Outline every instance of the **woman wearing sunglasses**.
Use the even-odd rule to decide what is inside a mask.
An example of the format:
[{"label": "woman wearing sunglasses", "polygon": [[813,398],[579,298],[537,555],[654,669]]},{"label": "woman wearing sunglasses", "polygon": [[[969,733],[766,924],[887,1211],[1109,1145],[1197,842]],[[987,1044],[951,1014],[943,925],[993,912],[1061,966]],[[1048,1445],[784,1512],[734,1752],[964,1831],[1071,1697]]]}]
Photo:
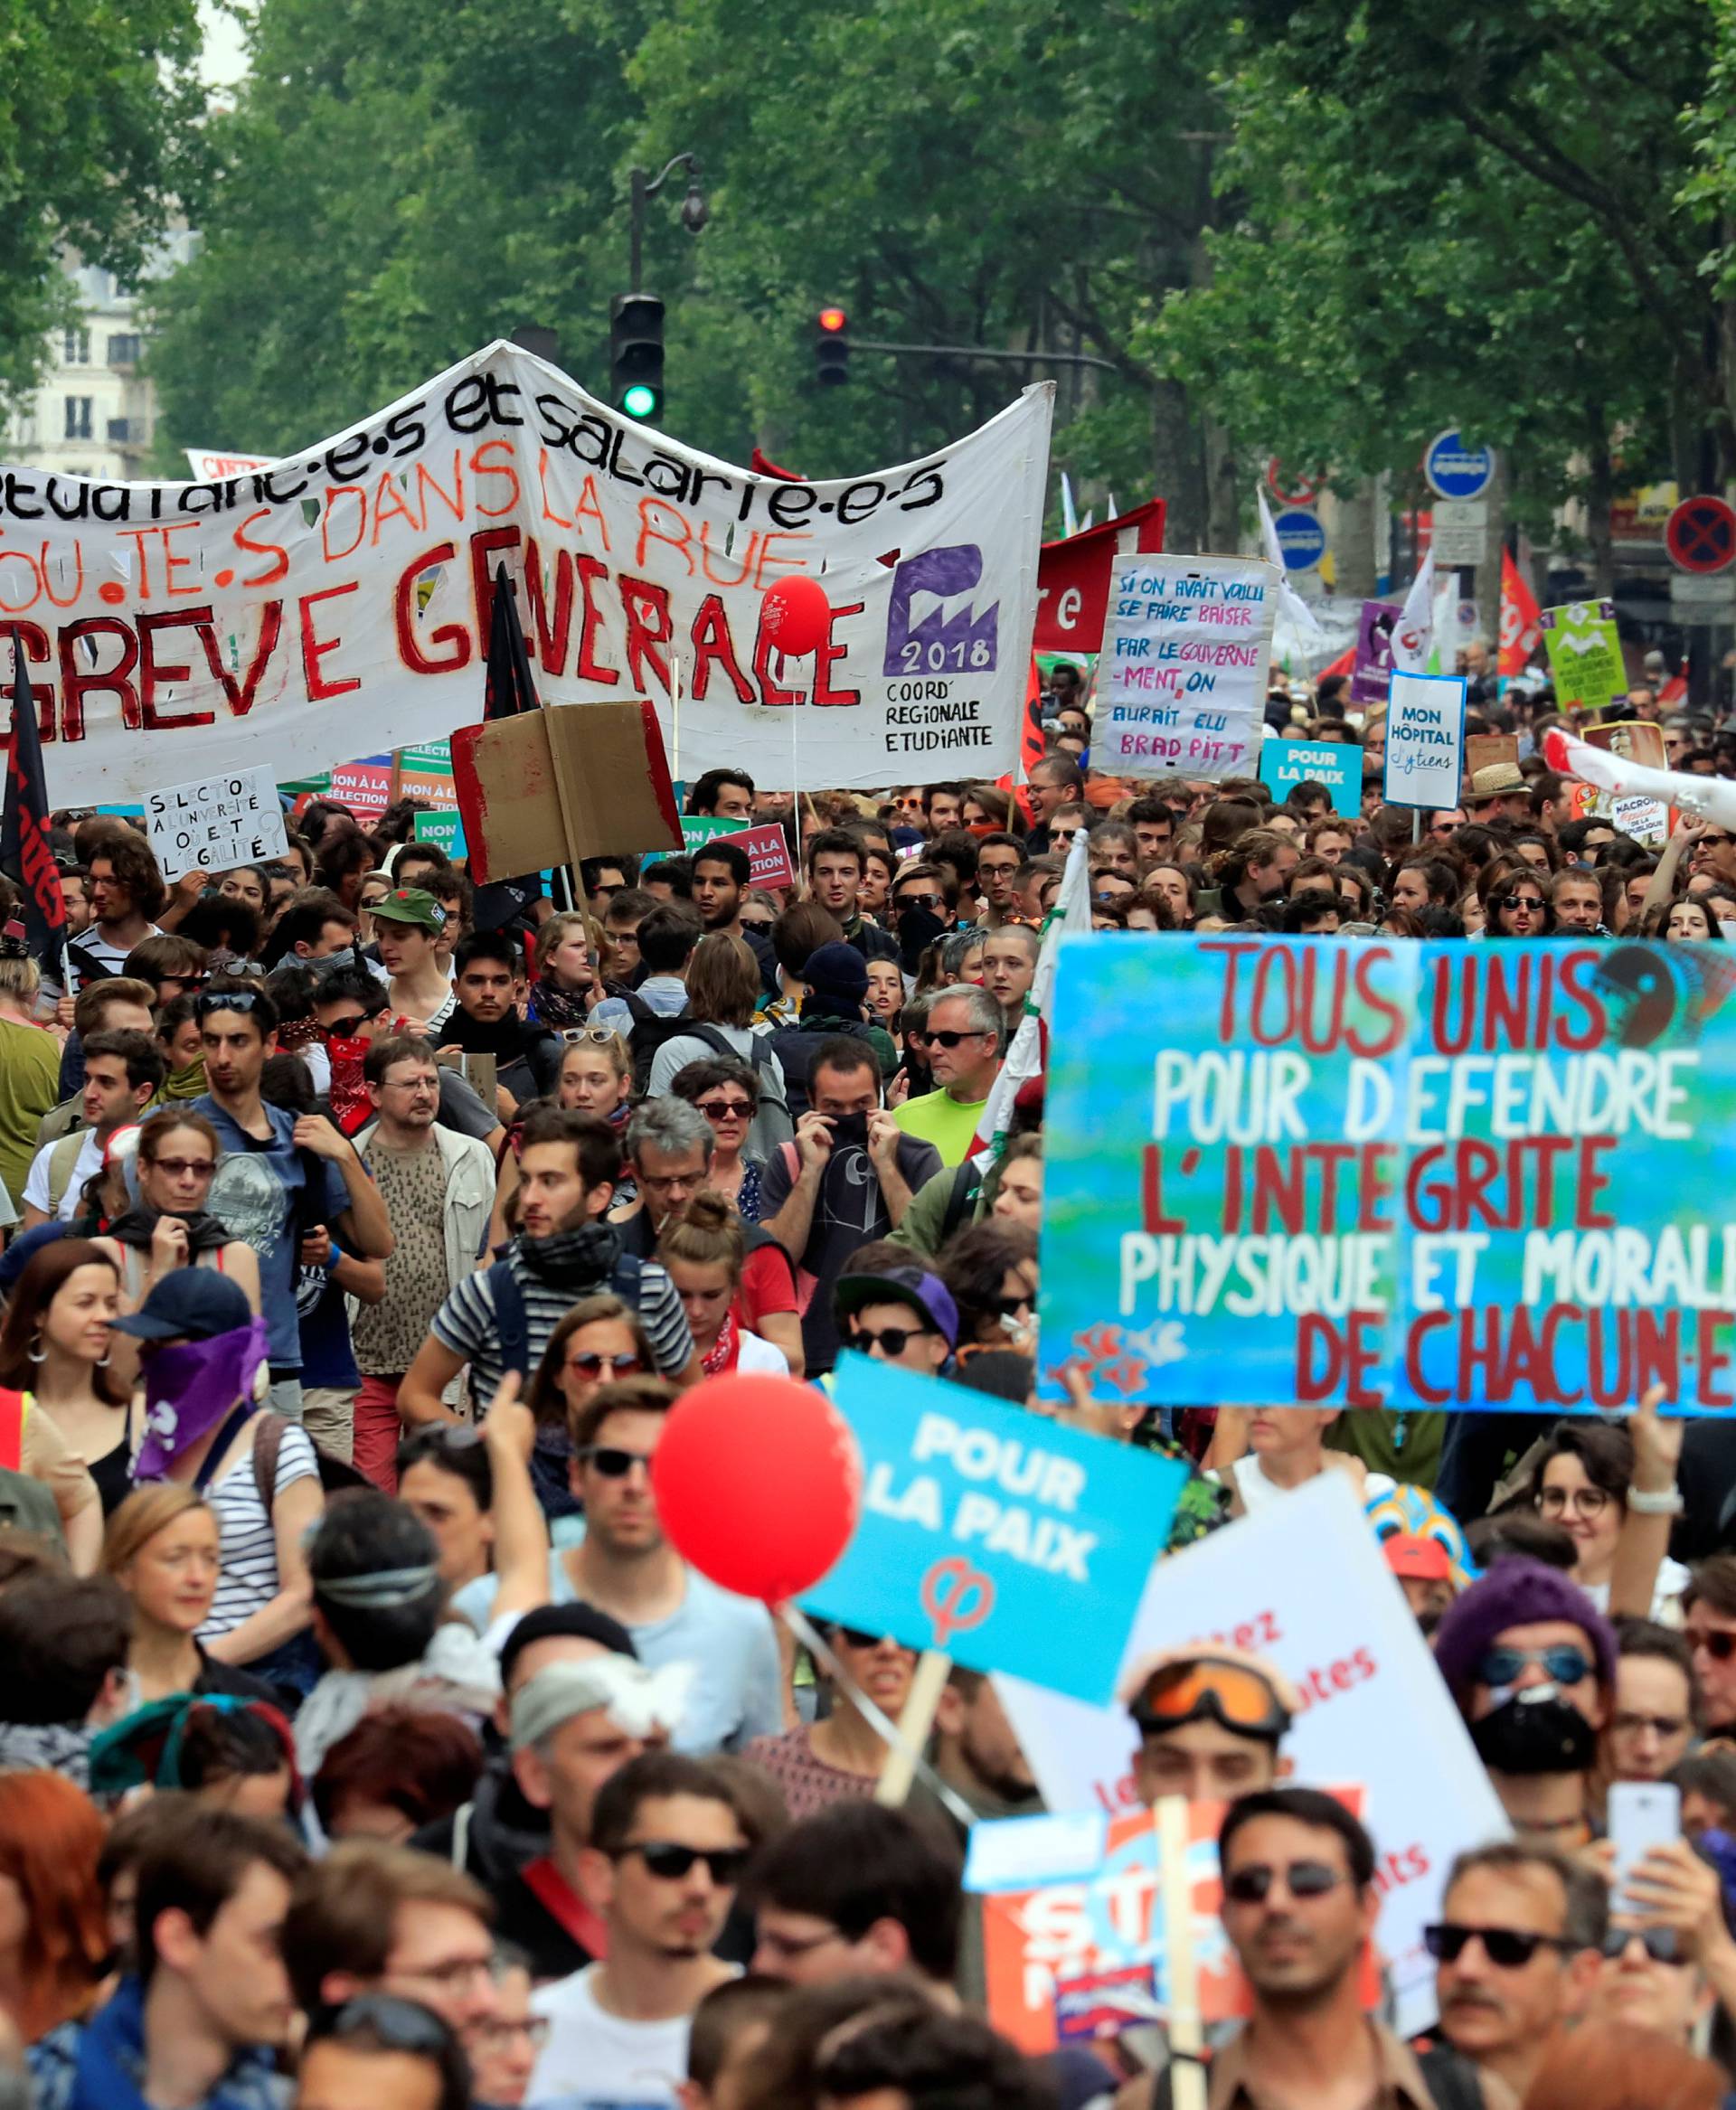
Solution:
[{"label": "woman wearing sunglasses", "polygon": [[687,1063],[670,1079],[669,1094],[695,1107],[711,1126],[714,1141],[713,1153],[705,1184],[732,1203],[743,1222],[759,1221],[764,1161],[744,1148],[760,1104],[759,1077],[750,1064],[728,1057],[720,1056]]},{"label": "woman wearing sunglasses", "polygon": [[[1667,1455],[1656,1455],[1656,1418],[1641,1408],[1629,1425],[1613,1426],[1593,1419],[1560,1421],[1549,1436],[1527,1490],[1531,1504],[1543,1520],[1561,1525],[1574,1540],[1577,1557],[1571,1574],[1601,1611],[1608,1612],[1618,1550],[1635,1498],[1635,1481],[1663,1493],[1638,1494],[1639,1514],[1664,1517],[1680,1505],[1675,1492],[1675,1459]],[[1660,1563],[1650,1609],[1652,1617],[1675,1620],[1675,1604],[1690,1579],[1687,1568],[1665,1558]]]},{"label": "woman wearing sunglasses", "polygon": [[1038,1273],[1036,1232],[1022,1223],[1004,1218],[976,1223],[950,1240],[939,1262],[939,1276],[953,1296],[958,1314],[958,1359],[961,1363],[986,1349],[1012,1349],[1022,1354],[1034,1354]]},{"label": "woman wearing sunglasses", "polygon": [[847,1689],[820,1665],[821,1678],[832,1692],[832,1710],[820,1719],[749,1742],[742,1756],[764,1768],[782,1792],[791,1819],[797,1823],[841,1800],[872,1798],[887,1760],[889,1746],[850,1694],[853,1689],[866,1695],[883,1714],[897,1721],[908,1699],[917,1654],[889,1637],[835,1625],[824,1628],[824,1636],[850,1683]]},{"label": "woman wearing sunglasses", "polygon": [[747,1248],[741,1225],[722,1194],[703,1189],[679,1211],[665,1220],[656,1256],[669,1274],[680,1296],[707,1378],[736,1370],[788,1375],[788,1362],[780,1350],[739,1323],[736,1308]]},{"label": "woman wearing sunglasses", "polygon": [[571,1449],[567,1431],[570,1415],[588,1404],[601,1385],[629,1377],[658,1371],[654,1348],[636,1313],[612,1293],[603,1292],[581,1297],[554,1328],[526,1399],[537,1428],[532,1472],[550,1515],[570,1514],[574,1508],[568,1488]]}]

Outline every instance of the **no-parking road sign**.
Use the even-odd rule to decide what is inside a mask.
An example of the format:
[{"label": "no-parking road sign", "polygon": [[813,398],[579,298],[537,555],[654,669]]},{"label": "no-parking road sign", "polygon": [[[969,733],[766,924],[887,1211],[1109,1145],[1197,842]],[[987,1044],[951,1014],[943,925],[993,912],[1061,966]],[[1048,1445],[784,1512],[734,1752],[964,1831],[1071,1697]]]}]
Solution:
[{"label": "no-parking road sign", "polygon": [[1694,574],[1712,574],[1723,571],[1736,562],[1736,509],[1717,495],[1702,494],[1684,500],[1669,513],[1665,539],[1669,558],[1678,570]]}]

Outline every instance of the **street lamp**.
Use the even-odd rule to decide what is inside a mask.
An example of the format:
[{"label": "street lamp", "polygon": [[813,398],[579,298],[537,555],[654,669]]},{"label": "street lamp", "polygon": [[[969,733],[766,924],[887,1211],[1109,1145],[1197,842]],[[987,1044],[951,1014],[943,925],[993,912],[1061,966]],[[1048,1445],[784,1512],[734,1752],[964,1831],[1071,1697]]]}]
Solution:
[{"label": "street lamp", "polygon": [[666,180],[677,167],[685,167],[688,173],[688,188],[680,210],[681,222],[695,237],[709,221],[709,208],[700,185],[700,162],[697,155],[688,152],[675,155],[653,179],[646,169],[636,166],[630,172],[630,290],[637,294],[641,288],[641,265],[644,220],[646,201],[658,194]]}]

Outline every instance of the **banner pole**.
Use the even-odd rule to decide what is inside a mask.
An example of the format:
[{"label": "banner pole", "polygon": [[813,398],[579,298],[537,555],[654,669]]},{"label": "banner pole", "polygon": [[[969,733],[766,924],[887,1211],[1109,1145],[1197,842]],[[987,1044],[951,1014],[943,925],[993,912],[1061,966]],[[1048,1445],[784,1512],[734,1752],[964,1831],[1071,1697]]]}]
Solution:
[{"label": "banner pole", "polygon": [[1163,1930],[1167,2026],[1172,2061],[1170,2068],[1174,2110],[1205,2110],[1207,2097],[1203,2022],[1187,1860],[1189,1838],[1188,1803],[1177,1795],[1160,1796],[1153,1809],[1160,1875],[1158,1904]]},{"label": "banner pole", "polygon": [[888,1751],[887,1760],[873,1798],[882,1804],[896,1806],[906,1801],[913,1779],[915,1753],[926,1747],[951,1667],[950,1658],[942,1651],[923,1651],[915,1669],[907,1700],[899,1718],[901,1741]]}]

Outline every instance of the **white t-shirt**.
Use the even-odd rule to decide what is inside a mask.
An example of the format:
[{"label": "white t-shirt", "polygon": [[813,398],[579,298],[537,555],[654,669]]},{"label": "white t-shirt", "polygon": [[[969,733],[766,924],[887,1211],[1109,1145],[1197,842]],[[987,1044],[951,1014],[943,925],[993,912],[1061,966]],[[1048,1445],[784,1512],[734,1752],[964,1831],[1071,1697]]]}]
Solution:
[{"label": "white t-shirt", "polygon": [[533,2110],[546,2105],[607,2110],[678,2110],[677,2085],[686,2077],[690,2018],[651,2022],[624,2020],[605,2012],[593,1995],[592,1983],[599,1966],[594,1963],[533,1996],[533,2011],[551,2022],[549,2038],[540,2055],[524,2098]]},{"label": "white t-shirt", "polygon": [[738,1338],[737,1372],[757,1372],[788,1376],[788,1365],[785,1352],[775,1344],[744,1328]]},{"label": "white t-shirt", "polygon": [[25,1203],[68,1222],[77,1214],[86,1182],[100,1170],[104,1148],[95,1131],[88,1128],[56,1210],[52,1206],[50,1195],[50,1162],[60,1142],[46,1144],[34,1155],[23,1196]]}]

